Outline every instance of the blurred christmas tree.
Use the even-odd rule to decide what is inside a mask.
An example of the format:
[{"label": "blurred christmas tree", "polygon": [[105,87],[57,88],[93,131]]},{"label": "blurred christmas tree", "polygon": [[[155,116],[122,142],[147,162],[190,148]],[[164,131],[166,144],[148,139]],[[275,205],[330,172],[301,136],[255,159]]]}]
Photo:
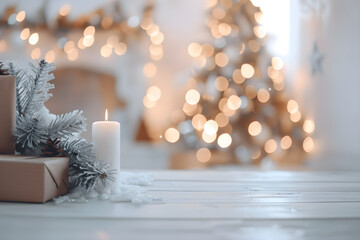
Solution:
[{"label": "blurred christmas tree", "polygon": [[247,163],[258,163],[266,161],[298,162],[302,160],[306,152],[310,152],[314,145],[312,138],[307,135],[314,131],[314,121],[304,119],[301,114],[297,102],[293,100],[289,100],[284,92],[284,76],[282,72],[283,62],[279,57],[270,57],[265,48],[266,30],[261,25],[263,14],[259,7],[254,6],[250,0],[220,0],[210,1],[209,12],[209,18],[206,23],[213,38],[212,42],[203,44],[191,43],[188,47],[189,54],[201,62],[201,69],[190,81],[191,88],[186,93],[182,111],[185,117],[181,118],[180,111],[173,113],[179,116],[175,127],[170,128],[165,131],[165,139],[170,142],[177,142],[180,136],[187,147],[196,150],[196,156],[199,162],[211,162],[213,158],[217,158],[220,149],[234,162]]}]

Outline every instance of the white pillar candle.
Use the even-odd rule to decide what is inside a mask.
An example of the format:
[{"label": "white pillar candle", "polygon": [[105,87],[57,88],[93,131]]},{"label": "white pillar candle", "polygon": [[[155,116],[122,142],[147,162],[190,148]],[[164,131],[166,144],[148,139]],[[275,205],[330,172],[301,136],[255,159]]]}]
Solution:
[{"label": "white pillar candle", "polygon": [[[97,121],[92,124],[92,138],[96,159],[104,163],[109,165],[111,169],[116,169],[116,180],[118,179],[118,175],[120,171],[120,123],[115,121],[108,121],[108,113],[106,109],[105,116],[105,121]],[[111,184],[110,188],[113,189],[116,187],[116,182]]]}]

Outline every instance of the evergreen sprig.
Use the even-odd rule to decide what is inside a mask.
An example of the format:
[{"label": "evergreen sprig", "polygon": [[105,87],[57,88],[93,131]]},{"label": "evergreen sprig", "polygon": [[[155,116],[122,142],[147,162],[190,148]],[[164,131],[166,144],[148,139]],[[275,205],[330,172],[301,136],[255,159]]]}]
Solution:
[{"label": "evergreen sprig", "polygon": [[23,68],[13,62],[4,62],[0,64],[0,71],[16,77],[16,126],[14,130],[16,149],[20,154],[40,155],[48,139],[60,139],[59,147],[63,150],[63,154],[70,158],[69,171],[70,182],[72,187],[82,187],[88,190],[93,188],[101,181],[105,186],[108,181],[113,181],[114,170],[109,169],[108,166],[101,163],[96,160],[92,149],[92,144],[88,143],[85,139],[74,139],[75,135],[80,133],[85,130],[85,123],[86,119],[82,116],[82,111],[75,110],[72,112],[55,116],[55,119],[49,120],[53,118],[47,109],[44,104],[53,95],[48,91],[54,88],[54,84],[50,82],[55,78],[51,72],[55,69],[54,65],[43,60],[36,65],[30,63],[28,68]]}]

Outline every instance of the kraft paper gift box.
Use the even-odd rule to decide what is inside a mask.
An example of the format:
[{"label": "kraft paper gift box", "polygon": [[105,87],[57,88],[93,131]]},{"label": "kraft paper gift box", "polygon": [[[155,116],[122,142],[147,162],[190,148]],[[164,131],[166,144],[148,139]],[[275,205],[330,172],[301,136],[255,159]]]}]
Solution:
[{"label": "kraft paper gift box", "polygon": [[68,173],[69,159],[65,157],[44,157],[28,156],[6,155],[0,155],[0,201],[7,201],[30,202],[45,202],[58,196],[66,194],[68,191]]},{"label": "kraft paper gift box", "polygon": [[1,75],[0,78],[0,153],[14,154],[14,143],[12,131],[15,124],[15,87],[16,81],[14,76],[5,76]]}]

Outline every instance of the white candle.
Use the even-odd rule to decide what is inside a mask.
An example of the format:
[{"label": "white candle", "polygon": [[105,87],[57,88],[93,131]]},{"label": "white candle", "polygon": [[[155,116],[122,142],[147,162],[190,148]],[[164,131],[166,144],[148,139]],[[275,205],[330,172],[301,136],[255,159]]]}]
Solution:
[{"label": "white candle", "polygon": [[[108,121],[108,112],[106,108],[105,117],[105,121],[97,121],[92,124],[92,137],[93,143],[96,159],[104,163],[109,165],[111,169],[115,169],[117,172],[115,176],[117,181],[120,170],[120,123],[115,121]],[[111,184],[110,188],[113,189],[116,187],[116,182]]]}]

